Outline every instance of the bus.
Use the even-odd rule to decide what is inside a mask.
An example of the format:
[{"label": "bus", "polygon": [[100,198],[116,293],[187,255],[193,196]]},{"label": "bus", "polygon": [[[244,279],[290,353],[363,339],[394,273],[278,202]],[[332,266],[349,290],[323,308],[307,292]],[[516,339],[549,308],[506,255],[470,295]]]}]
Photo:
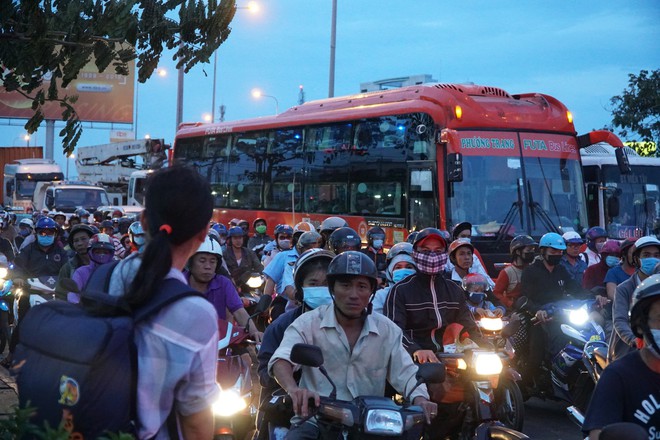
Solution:
[{"label": "bus", "polygon": [[40,182],[46,182],[62,180],[65,178],[61,168],[57,163],[50,159],[20,159],[10,163],[6,164],[4,170],[4,205],[11,208],[14,212],[25,212],[27,208],[32,207],[32,201],[36,186]]},{"label": "bus", "polygon": [[635,238],[651,234],[655,223],[660,217],[660,158],[639,156],[633,148],[625,147],[631,172],[622,173],[616,160],[615,149],[605,143],[599,143],[580,150],[587,201],[587,209],[589,224],[593,226],[597,225],[606,229],[610,238],[616,239]]},{"label": "bus", "polygon": [[473,224],[472,239],[493,274],[495,264],[509,262],[508,247],[511,237],[522,233],[538,237],[549,231],[584,231],[588,227],[579,149],[603,140],[621,148],[622,142],[609,131],[596,131],[577,137],[569,110],[552,96],[535,93],[513,95],[497,87],[455,84],[420,85],[306,102],[276,116],[220,123],[186,123],[179,126],[171,161],[191,165],[210,181],[215,199],[215,220],[226,223],[232,218],[266,218],[270,229],[277,224],[308,220],[318,224],[329,216],[341,216],[364,238],[369,227],[380,226],[387,231],[387,246],[404,240],[409,232],[427,227],[451,230],[458,222],[469,221]]}]

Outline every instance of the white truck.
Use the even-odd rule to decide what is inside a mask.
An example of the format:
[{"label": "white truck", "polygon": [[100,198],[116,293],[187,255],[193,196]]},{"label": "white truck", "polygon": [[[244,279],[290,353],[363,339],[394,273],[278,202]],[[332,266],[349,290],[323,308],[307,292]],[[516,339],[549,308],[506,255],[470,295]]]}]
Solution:
[{"label": "white truck", "polygon": [[38,183],[43,182],[60,181],[64,179],[61,167],[51,159],[18,159],[11,163],[7,163],[4,168],[4,180],[3,184],[4,192],[4,198],[3,203],[5,207],[11,207],[12,211],[17,212],[25,212],[26,208],[32,206],[34,192]]},{"label": "white truck", "polygon": [[152,171],[163,167],[167,159],[166,151],[170,146],[165,144],[163,139],[141,139],[93,146],[81,147],[76,150],[76,163],[79,179],[102,186],[107,190],[111,205],[143,206],[144,182],[148,174]]},{"label": "white truck", "polygon": [[98,207],[110,204],[108,196],[105,189],[99,186],[93,185],[87,182],[73,181],[55,181],[51,182],[42,182],[38,183],[35,189],[32,204],[35,211],[40,211],[44,209],[51,211],[60,211],[66,214],[68,219],[78,208],[83,208],[90,212],[96,211]]}]

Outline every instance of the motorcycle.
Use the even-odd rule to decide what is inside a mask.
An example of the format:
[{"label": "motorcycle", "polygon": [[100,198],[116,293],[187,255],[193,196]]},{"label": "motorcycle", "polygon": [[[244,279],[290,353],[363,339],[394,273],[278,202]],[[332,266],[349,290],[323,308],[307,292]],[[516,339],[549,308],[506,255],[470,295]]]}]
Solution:
[{"label": "motorcycle", "polygon": [[12,296],[12,292],[13,282],[10,280],[6,280],[8,273],[7,268],[0,268],[0,281],[1,285],[0,290],[0,354],[4,352],[11,335],[10,311],[10,307],[7,302]]},{"label": "motorcycle", "polygon": [[[246,347],[255,343],[249,340],[247,330],[228,321],[219,320],[219,329],[221,337],[218,344],[217,374],[216,378],[221,390],[220,396],[213,405],[213,410],[215,422],[214,439],[246,439],[251,438],[251,432],[254,428],[258,401],[253,395],[253,384],[251,374],[252,361]],[[251,315],[251,319],[267,310],[271,301],[271,297],[265,296],[260,299],[255,308],[255,313]]]},{"label": "motorcycle", "polygon": [[[57,276],[46,275],[48,276],[35,277],[27,279],[27,293],[21,288],[16,289],[13,307],[14,320],[15,326],[19,321],[19,317],[24,315],[30,307],[52,300],[56,299],[55,287],[57,283]],[[21,301],[27,294],[30,302]],[[25,311],[20,309],[27,306]]]},{"label": "motorcycle", "polygon": [[[265,279],[263,275],[259,273],[253,273],[246,283],[249,288],[249,290],[241,292],[241,299],[246,310],[249,314],[253,315],[262,296]],[[259,330],[263,332],[267,326],[268,322],[268,318],[267,313],[263,312],[256,315],[254,320]]]},{"label": "motorcycle", "polygon": [[[571,419],[581,426],[584,419],[583,415],[586,410],[597,381],[606,363],[607,345],[605,333],[602,327],[590,317],[590,312],[595,303],[593,300],[562,300],[548,305],[543,308],[553,320],[560,320],[560,328],[567,341],[561,350],[553,355],[549,365],[545,368],[548,376],[544,378],[537,378],[541,381],[549,379],[552,386],[546,390],[537,390],[532,394],[538,397],[565,401],[571,404],[567,409]],[[525,316],[530,325],[538,324],[527,307],[528,303],[527,298],[521,296],[514,307]],[[518,362],[525,362],[521,358]]]},{"label": "motorcycle", "polygon": [[[296,344],[292,347],[291,356],[291,361],[297,364],[317,368],[325,376],[332,386],[333,390],[329,397],[321,396],[320,405],[311,412],[315,416],[323,439],[371,439],[380,438],[419,439],[424,435],[425,417],[421,407],[410,405],[410,393],[400,406],[390,398],[379,396],[360,396],[350,401],[344,401],[336,399],[336,387],[323,366],[323,354],[320,348],[306,344]],[[441,364],[424,364],[419,366],[416,385],[411,392],[424,382],[431,383],[439,383],[443,381],[445,376],[445,370]]]},{"label": "motorcycle", "polygon": [[[524,408],[521,392],[517,384],[521,377],[508,363],[509,355],[502,350],[480,348],[472,342],[461,342],[460,338],[463,327],[459,324],[451,324],[446,328],[443,338],[444,352],[435,354],[447,369],[447,374],[451,379],[451,386],[441,403],[459,403],[458,410],[459,416],[456,420],[459,427],[457,434],[459,439],[525,439],[529,437],[518,431],[523,428]],[[506,346],[506,340],[515,330],[515,326],[508,328],[502,326],[501,319],[497,325],[494,321],[482,322],[482,332],[491,333],[490,340],[496,343],[493,347]],[[504,343],[496,339],[494,332],[501,332]]]}]

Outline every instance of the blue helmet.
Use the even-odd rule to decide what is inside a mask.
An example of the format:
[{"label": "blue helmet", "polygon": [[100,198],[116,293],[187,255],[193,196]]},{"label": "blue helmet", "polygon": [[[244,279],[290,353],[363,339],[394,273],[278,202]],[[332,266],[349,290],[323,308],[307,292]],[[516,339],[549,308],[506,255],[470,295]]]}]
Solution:
[{"label": "blue helmet", "polygon": [[42,217],[37,221],[35,226],[35,230],[47,229],[51,229],[55,230],[58,228],[58,224],[52,219],[48,217]]},{"label": "blue helmet", "polygon": [[285,224],[280,224],[275,227],[274,234],[275,238],[276,238],[281,234],[292,236],[294,232],[293,228],[289,225]]},{"label": "blue helmet", "polygon": [[220,236],[225,236],[225,237],[229,234],[225,225],[221,223],[217,223],[212,226],[212,229],[216,231]]},{"label": "blue helmet", "polygon": [[235,227],[231,227],[228,231],[228,236],[231,237],[243,237],[245,234],[245,232],[241,227],[237,226],[233,226]]},{"label": "blue helmet", "polygon": [[563,251],[566,250],[566,243],[561,235],[551,232],[543,235],[539,242],[539,248],[548,247]]}]

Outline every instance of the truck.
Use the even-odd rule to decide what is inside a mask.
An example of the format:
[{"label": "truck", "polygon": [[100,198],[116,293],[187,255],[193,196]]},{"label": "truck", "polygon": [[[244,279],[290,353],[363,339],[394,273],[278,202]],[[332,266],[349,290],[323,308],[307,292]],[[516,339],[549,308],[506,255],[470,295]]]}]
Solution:
[{"label": "truck", "polygon": [[598,143],[580,150],[584,182],[586,191],[588,222],[590,226],[601,226],[607,231],[609,237],[615,239],[636,238],[651,234],[656,220],[660,218],[660,157],[643,157],[630,147],[623,147],[628,159],[629,169],[622,171],[616,159],[616,149],[606,143]]},{"label": "truck", "polygon": [[[166,151],[170,146],[165,144],[163,139],[139,139],[114,143],[83,147],[77,148],[76,165],[79,179],[101,186],[106,189],[112,205],[119,205],[142,206],[140,199],[140,191],[144,191],[144,182],[149,172],[163,167],[167,159]],[[130,189],[133,193],[129,194]],[[136,199],[136,190],[138,195]]]},{"label": "truck", "polygon": [[64,177],[60,166],[51,160],[42,158],[43,154],[43,147],[1,147],[0,152],[0,165],[4,172],[3,183],[0,187],[0,199],[5,207],[16,212],[23,212],[31,205],[32,197],[36,183],[42,181],[60,180]]},{"label": "truck", "polygon": [[69,218],[78,208],[83,208],[90,212],[94,212],[101,206],[105,206],[110,204],[108,196],[106,191],[103,187],[80,181],[54,181],[50,182],[40,182],[37,184],[34,192],[32,204],[35,211],[40,211],[46,209],[50,211],[61,211]]}]

